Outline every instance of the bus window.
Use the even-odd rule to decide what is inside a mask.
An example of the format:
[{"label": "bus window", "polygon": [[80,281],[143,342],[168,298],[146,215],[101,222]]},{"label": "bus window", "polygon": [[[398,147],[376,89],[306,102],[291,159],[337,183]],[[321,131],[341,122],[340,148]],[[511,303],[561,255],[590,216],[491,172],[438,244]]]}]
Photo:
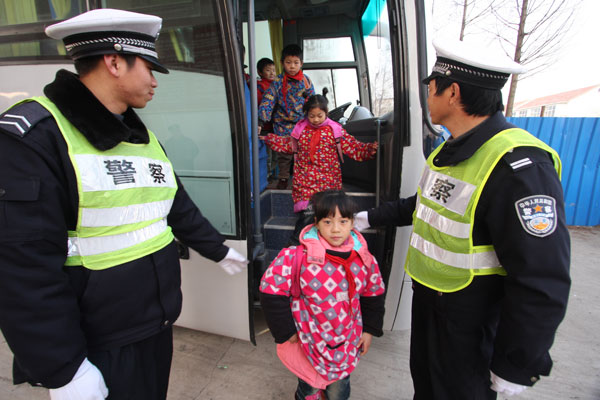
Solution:
[{"label": "bus window", "polygon": [[[359,100],[358,82],[355,68],[340,68],[332,69],[311,69],[306,73],[312,81],[315,88],[315,93],[319,94],[323,94],[323,89],[327,87],[327,92],[326,96],[329,101],[329,108],[330,110],[343,104],[349,102],[356,104]],[[348,108],[345,115],[351,112],[353,108]]]},{"label": "bus window", "polygon": [[[269,30],[269,25],[268,21],[257,21],[255,24],[255,56],[256,62],[263,58],[267,58],[274,60],[277,71],[282,71],[281,65],[277,65],[275,61],[276,57],[277,56],[273,55]],[[249,49],[247,34],[247,22],[244,22],[242,26],[243,39],[245,48]],[[246,51],[244,61],[245,66],[249,64],[249,56],[248,51]],[[248,73],[250,69],[246,69],[245,72]],[[260,80],[260,75],[256,77]]]},{"label": "bus window", "polygon": [[303,39],[304,63],[317,62],[334,62],[355,61],[351,38],[349,37],[341,37],[339,38],[313,39]]},{"label": "bus window", "polygon": [[[313,82],[316,93],[323,94],[324,89],[328,100],[330,110],[347,103],[358,104],[360,99],[356,61],[351,37],[337,37],[333,38],[303,39],[304,69]],[[345,117],[351,113],[351,107],[346,110]]]},{"label": "bus window", "polygon": [[392,65],[392,58],[390,42],[390,35],[388,21],[388,15],[386,3],[381,1],[371,1],[362,18],[362,25],[369,76],[369,85],[372,109],[373,114],[377,116],[381,116],[389,112],[393,111],[394,103],[394,91]]},{"label": "bus window", "polygon": [[[210,221],[223,235],[236,236],[236,223],[235,190],[232,133],[224,73],[224,52],[219,35],[219,26],[211,2],[191,1],[183,2],[181,7],[160,8],[159,5],[169,5],[167,0],[151,0],[155,14],[162,16],[168,13],[169,17],[165,22],[157,43],[157,50],[163,63],[170,69],[170,74],[154,74],[158,82],[157,95],[145,108],[137,111],[147,126],[151,127],[164,147],[189,195]],[[143,3],[137,1],[105,0],[104,6],[124,8],[136,12],[147,12],[147,1],[138,7],[127,7],[128,3],[135,5]]]},{"label": "bus window", "polygon": [[[40,32],[44,25],[50,25],[53,21],[70,18],[86,10],[84,0],[66,2],[62,1],[11,0],[3,0],[0,4],[0,28],[10,26],[18,33],[25,35],[30,35],[28,39],[12,41],[8,43],[0,43],[0,60],[5,60],[17,58],[37,58],[41,56],[57,56],[66,54],[63,43],[50,39]],[[37,31],[38,35],[32,34]]]},{"label": "bus window", "polygon": [[74,16],[86,10],[85,4],[85,0],[73,1],[53,0],[47,1],[25,0],[3,0],[0,4],[0,26],[24,24],[29,23],[44,22],[48,24],[52,21],[66,19]]}]

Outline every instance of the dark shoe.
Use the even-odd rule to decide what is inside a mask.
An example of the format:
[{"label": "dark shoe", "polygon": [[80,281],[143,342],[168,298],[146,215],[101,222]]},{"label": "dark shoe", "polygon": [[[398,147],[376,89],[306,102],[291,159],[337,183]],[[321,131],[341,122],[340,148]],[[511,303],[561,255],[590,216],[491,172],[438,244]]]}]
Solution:
[{"label": "dark shoe", "polygon": [[287,189],[288,183],[288,179],[279,179],[279,181],[277,185],[277,189],[282,190]]}]

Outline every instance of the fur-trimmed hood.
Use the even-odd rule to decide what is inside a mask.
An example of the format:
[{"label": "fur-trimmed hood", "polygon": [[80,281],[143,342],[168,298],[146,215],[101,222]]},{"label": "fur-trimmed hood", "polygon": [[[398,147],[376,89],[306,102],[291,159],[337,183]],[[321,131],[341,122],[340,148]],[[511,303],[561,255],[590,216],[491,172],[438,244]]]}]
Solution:
[{"label": "fur-trimmed hood", "polygon": [[59,109],[66,118],[84,135],[93,146],[102,151],[110,149],[124,141],[134,143],[149,143],[149,138],[147,129],[132,108],[128,108],[121,120],[106,108],[79,79],[78,75],[66,70],[59,70],[54,81],[44,88],[44,93]]}]

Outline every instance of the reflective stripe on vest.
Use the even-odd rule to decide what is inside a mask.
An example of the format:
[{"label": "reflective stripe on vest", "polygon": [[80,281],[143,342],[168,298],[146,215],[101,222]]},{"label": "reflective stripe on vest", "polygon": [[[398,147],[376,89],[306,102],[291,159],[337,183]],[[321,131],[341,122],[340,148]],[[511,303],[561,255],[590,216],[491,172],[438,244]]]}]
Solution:
[{"label": "reflective stripe on vest", "polygon": [[470,269],[483,269],[496,268],[500,267],[500,263],[494,251],[489,251],[481,253],[465,254],[451,252],[440,247],[433,243],[426,240],[413,231],[410,241],[410,246],[415,248],[424,254],[428,254],[434,260],[451,266],[455,268]]},{"label": "reflective stripe on vest", "polygon": [[91,256],[106,253],[107,247],[114,251],[123,249],[134,245],[140,241],[147,240],[157,236],[165,230],[167,225],[165,220],[162,219],[150,225],[135,231],[115,235],[98,237],[69,237],[68,246],[68,257],[81,257],[82,255]]},{"label": "reflective stripe on vest", "polygon": [[516,147],[525,146],[538,147],[552,154],[555,168],[560,176],[561,164],[557,153],[547,145],[523,130],[515,128],[500,132],[485,143],[468,159],[454,166],[436,167],[432,162],[443,146],[439,146],[429,157],[417,190],[417,202],[413,218],[413,228],[405,268],[408,274],[417,281],[435,290],[443,292],[453,292],[468,286],[475,275],[507,274],[497,258],[493,245],[473,246],[473,224],[477,205],[488,178],[501,158],[509,151]]},{"label": "reflective stripe on vest", "polygon": [[169,244],[174,238],[166,219],[172,205],[177,188],[173,167],[152,132],[148,131],[149,144],[137,144],[122,142],[105,152],[97,149],[69,122],[49,99],[36,96],[35,100],[51,112],[67,144],[69,155],[76,175],[79,200],[78,219],[75,231],[69,231],[67,259],[65,265],[80,265],[93,270],[105,269],[134,260],[159,250]]}]

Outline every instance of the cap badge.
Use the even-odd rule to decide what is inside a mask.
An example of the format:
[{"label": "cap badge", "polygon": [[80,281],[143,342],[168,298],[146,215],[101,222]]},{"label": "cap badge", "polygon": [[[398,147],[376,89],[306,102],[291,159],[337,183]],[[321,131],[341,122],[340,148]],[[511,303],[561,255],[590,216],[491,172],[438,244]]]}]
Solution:
[{"label": "cap badge", "polygon": [[439,73],[443,75],[445,75],[448,71],[449,73],[449,65],[445,63],[437,62],[436,62],[433,67],[432,71],[435,72]]}]

